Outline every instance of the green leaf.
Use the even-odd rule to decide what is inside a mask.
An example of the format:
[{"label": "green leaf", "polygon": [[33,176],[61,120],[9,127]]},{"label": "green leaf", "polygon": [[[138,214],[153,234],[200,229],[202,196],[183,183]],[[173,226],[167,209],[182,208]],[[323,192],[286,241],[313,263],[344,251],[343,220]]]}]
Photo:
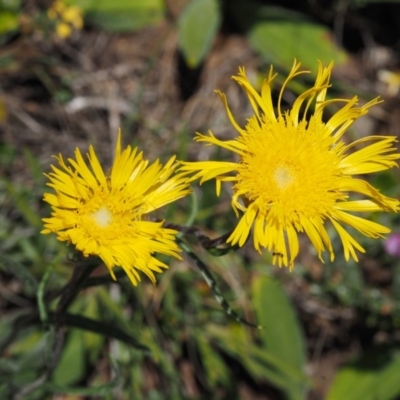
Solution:
[{"label": "green leaf", "polygon": [[0,35],[9,32],[16,30],[18,27],[18,14],[8,11],[4,10],[0,12]]},{"label": "green leaf", "polygon": [[378,347],[375,347],[364,354],[359,360],[340,369],[336,376],[326,400],[341,400],[345,398],[347,400],[392,400],[399,397],[400,393],[400,353],[398,349]]},{"label": "green leaf", "polygon": [[[55,382],[48,382],[42,385],[42,389],[52,393],[58,393],[71,394],[83,396],[95,396],[97,399],[97,396],[104,396],[108,394],[119,385],[121,384],[121,374],[116,363],[110,360],[112,367],[113,365],[114,374],[115,378],[110,382],[106,384],[90,387],[72,387]],[[63,367],[69,367],[66,363]],[[73,355],[72,351],[70,355]]]},{"label": "green leaf", "polygon": [[16,277],[21,283],[25,292],[29,295],[34,295],[37,291],[38,283],[36,279],[27,268],[22,264],[18,262],[7,256],[0,254],[0,269],[5,270]]},{"label": "green leaf", "polygon": [[88,22],[106,30],[113,32],[127,32],[140,29],[144,27],[152,25],[161,21],[164,17],[165,8],[163,0],[98,0],[74,0],[74,4],[79,5],[83,10],[85,14],[85,18]]},{"label": "green leaf", "polygon": [[337,65],[344,63],[347,57],[345,52],[337,47],[334,42],[330,31],[325,27],[306,21],[301,21],[269,20],[257,23],[249,32],[248,36],[250,43],[255,50],[267,61],[287,68],[293,64],[294,58],[298,59],[305,67],[314,73],[317,71],[317,60],[321,61],[324,65],[332,61]]},{"label": "green leaf", "polygon": [[210,49],[219,27],[221,18],[217,0],[192,0],[187,6],[179,18],[178,29],[179,46],[189,67],[194,68],[198,66],[204,58]]},{"label": "green leaf", "polygon": [[82,339],[83,333],[78,330],[72,330],[69,335],[59,362],[53,373],[52,382],[58,385],[70,385],[80,380],[84,375],[86,367],[85,356],[85,347]]},{"label": "green leaf", "polygon": [[[302,332],[294,310],[286,294],[279,283],[272,278],[267,276],[260,276],[253,280],[252,294],[253,292],[253,303],[255,308],[258,321],[263,328],[260,332],[260,336],[264,346],[269,352],[274,355],[285,364],[299,371],[303,371],[306,359]],[[304,398],[305,387],[304,383],[295,382],[293,379],[288,379],[286,387],[289,398],[294,399],[300,399]]]}]

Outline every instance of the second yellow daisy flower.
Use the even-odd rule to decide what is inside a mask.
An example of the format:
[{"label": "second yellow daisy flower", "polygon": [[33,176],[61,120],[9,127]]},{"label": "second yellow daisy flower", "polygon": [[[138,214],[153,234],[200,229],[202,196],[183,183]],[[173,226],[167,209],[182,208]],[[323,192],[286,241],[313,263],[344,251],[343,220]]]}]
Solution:
[{"label": "second yellow daisy flower", "polygon": [[53,171],[48,175],[49,181],[48,185],[54,189],[56,193],[45,193],[44,200],[51,205],[53,212],[51,218],[44,218],[44,229],[42,233],[55,233],[60,241],[66,241],[71,243],[86,256],[97,254],[104,262],[115,280],[113,268],[121,265],[135,286],[140,279],[139,271],[143,272],[155,283],[154,272],[160,272],[168,266],[153,256],[155,252],[179,258],[180,250],[175,241],[177,231],[163,227],[163,222],[153,222],[148,219],[148,215],[155,210],[184,196],[190,192],[187,178],[181,174],[174,174],[177,166],[174,156],[163,166],[157,161],[150,165],[137,150],[129,146],[121,152],[121,138],[119,134],[115,154],[115,158],[110,172],[106,176],[91,145],[88,156],[90,168],[77,148],[75,152],[75,159],[69,159],[69,166],[65,162],[60,154],[57,158],[61,168],[52,166]]},{"label": "second yellow daisy flower", "polygon": [[[400,201],[385,196],[358,175],[368,174],[398,166],[396,161],[400,156],[394,145],[397,140],[392,136],[369,136],[347,144],[343,140],[343,136],[349,127],[380,100],[375,99],[360,107],[356,105],[358,98],[325,100],[333,64],[323,68],[320,64],[314,86],[298,96],[290,110],[284,112],[281,107],[283,93],[289,81],[305,71],[300,71],[300,63],[295,62],[280,92],[276,112],[271,98],[271,88],[275,75],[272,68],[259,93],[253,87],[247,78],[243,67],[233,79],[245,90],[255,114],[248,119],[245,127],[239,126],[231,112],[225,95],[218,91],[232,124],[240,135],[234,140],[220,141],[210,132],[209,137],[198,133],[195,140],[218,146],[238,154],[240,162],[207,161],[183,163],[182,170],[196,173],[193,177],[201,182],[216,178],[218,195],[222,182],[231,182],[233,186],[232,206],[238,216],[240,210],[244,214],[227,242],[243,246],[253,228],[253,243],[258,252],[262,246],[273,252],[273,262],[292,268],[299,251],[298,232],[306,232],[321,259],[323,251],[328,250],[333,261],[334,251],[324,223],[330,221],[337,231],[343,244],[345,257],[347,261],[351,255],[357,261],[356,249],[364,253],[363,248],[347,231],[343,224],[354,228],[368,237],[377,238],[391,231],[387,227],[352,214],[353,212],[398,211]],[[343,103],[342,107],[327,121],[322,120],[325,107],[333,103]],[[311,117],[307,118],[308,110],[316,103]],[[357,195],[356,199],[349,198],[353,192]]]}]

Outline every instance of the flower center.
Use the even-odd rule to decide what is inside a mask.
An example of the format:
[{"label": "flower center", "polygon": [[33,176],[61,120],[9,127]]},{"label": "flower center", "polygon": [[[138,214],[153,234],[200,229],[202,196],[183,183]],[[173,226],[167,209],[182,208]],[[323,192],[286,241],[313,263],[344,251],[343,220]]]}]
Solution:
[{"label": "flower center", "polygon": [[291,170],[288,166],[284,165],[281,165],[276,168],[273,174],[273,176],[279,189],[284,189],[288,187],[288,186],[292,184],[295,178]]},{"label": "flower center", "polygon": [[261,125],[250,118],[245,134],[241,138],[248,151],[243,153],[238,174],[238,180],[234,188],[237,193],[247,198],[250,202],[257,201],[259,207],[264,210],[281,215],[283,211],[287,223],[297,222],[300,215],[310,219],[328,213],[339,198],[343,197],[339,186],[340,172],[338,167],[340,159],[340,146],[332,146],[334,139],[326,135],[326,128],[321,121],[312,120],[308,123],[304,121],[297,125],[293,124],[291,118],[287,117],[278,121],[267,121]]},{"label": "flower center", "polygon": [[112,220],[112,215],[110,211],[105,207],[102,207],[95,212],[91,214],[91,216],[95,222],[99,227],[104,228],[108,226]]}]

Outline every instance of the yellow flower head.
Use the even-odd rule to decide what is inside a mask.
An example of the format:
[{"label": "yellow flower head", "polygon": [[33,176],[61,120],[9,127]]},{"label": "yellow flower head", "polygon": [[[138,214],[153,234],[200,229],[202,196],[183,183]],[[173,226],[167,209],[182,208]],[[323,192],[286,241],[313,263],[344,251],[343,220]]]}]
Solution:
[{"label": "yellow flower head", "polygon": [[72,34],[73,29],[81,30],[83,27],[83,22],[82,11],[80,7],[76,6],[67,6],[64,0],[56,0],[48,10],[47,13],[49,19],[58,21],[55,27],[56,34],[61,38],[64,39],[68,37]]},{"label": "yellow flower head", "polygon": [[44,194],[44,200],[51,205],[53,212],[51,218],[44,218],[44,234],[55,232],[59,240],[70,242],[86,256],[97,254],[104,262],[115,280],[113,268],[118,265],[123,268],[135,286],[140,279],[138,271],[143,272],[155,283],[154,271],[161,272],[167,265],[153,257],[153,253],[160,253],[180,258],[178,254],[180,250],[175,241],[177,231],[163,227],[163,222],[153,222],[147,219],[147,215],[153,211],[186,195],[190,192],[187,179],[181,174],[173,175],[177,166],[174,156],[163,166],[157,161],[150,165],[137,150],[129,146],[121,152],[121,136],[119,135],[115,152],[115,158],[110,172],[106,176],[91,145],[88,155],[90,168],[83,158],[79,149],[75,149],[75,159],[68,159],[68,166],[60,154],[57,158],[60,168],[52,166],[52,172],[47,175],[51,183],[47,184],[55,190],[55,194],[48,193]]},{"label": "yellow flower head", "polygon": [[59,22],[56,26],[56,28],[55,28],[57,36],[63,39],[67,38],[72,34],[72,30],[70,25],[66,23],[62,22]]},{"label": "yellow flower head", "polygon": [[[217,195],[220,191],[221,182],[233,182],[232,206],[238,216],[239,209],[244,213],[234,231],[228,239],[229,244],[243,246],[253,226],[254,247],[259,251],[262,246],[273,252],[273,262],[292,268],[299,251],[298,232],[306,232],[320,258],[323,251],[328,250],[333,261],[334,253],[325,225],[329,220],[337,231],[342,241],[346,260],[351,256],[357,261],[356,249],[364,253],[363,247],[348,233],[343,224],[354,228],[366,236],[376,238],[388,233],[389,229],[379,224],[352,214],[352,212],[399,211],[399,201],[385,196],[363,179],[354,176],[385,170],[397,166],[396,159],[400,158],[395,147],[395,136],[368,136],[346,145],[342,138],[347,129],[372,106],[380,101],[375,99],[362,106],[357,106],[358,98],[326,100],[326,95],[333,64],[324,67],[320,64],[314,86],[298,96],[290,110],[283,112],[281,104],[284,90],[290,80],[307,71],[299,71],[300,63],[295,62],[280,92],[276,112],[271,97],[271,86],[276,75],[271,67],[268,78],[264,80],[260,94],[254,89],[246,76],[244,68],[233,79],[245,90],[254,112],[244,128],[240,127],[231,113],[225,95],[218,91],[232,124],[240,135],[234,140],[220,141],[210,132],[209,136],[197,134],[196,141],[220,146],[237,154],[241,160],[237,163],[218,161],[183,163],[182,170],[196,172],[192,179],[202,178],[200,183],[215,178],[217,183]],[[342,107],[325,122],[322,117],[325,107],[333,103],[343,103]],[[306,117],[313,104],[314,110],[312,116]],[[357,194],[356,199],[350,199],[351,192]]]}]

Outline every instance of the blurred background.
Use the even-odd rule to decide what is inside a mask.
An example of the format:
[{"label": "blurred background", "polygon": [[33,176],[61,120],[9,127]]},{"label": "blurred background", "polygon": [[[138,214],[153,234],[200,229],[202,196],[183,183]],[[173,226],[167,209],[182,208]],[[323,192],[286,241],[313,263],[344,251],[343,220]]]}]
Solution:
[{"label": "blurred background", "polygon": [[[157,277],[157,286],[145,280],[134,288],[123,275],[113,284],[101,264],[71,305],[65,321],[65,340],[56,364],[51,362],[57,340],[49,322],[38,310],[54,310],[55,293],[66,286],[74,267],[68,256],[70,249],[50,235],[42,236],[42,218],[50,213],[42,198],[53,155],[72,156],[77,146],[85,153],[91,143],[107,169],[111,165],[118,128],[122,128],[124,144],[138,145],[148,159],[165,161],[173,154],[184,160],[227,159],[230,154],[192,142],[195,132],[211,131],[222,140],[237,137],[214,90],[225,92],[235,116],[242,124],[251,113],[250,103],[231,78],[243,65],[254,86],[259,88],[272,63],[280,74],[276,81],[276,96],[296,57],[310,73],[288,86],[283,99],[288,108],[297,95],[312,85],[319,59],[324,65],[334,60],[333,86],[328,93],[333,98],[348,98],[358,95],[362,104],[379,95],[384,101],[359,120],[348,133],[349,141],[373,134],[400,135],[400,1],[358,0],[256,0],[35,0],[0,0],[0,399],[132,399],[383,400],[400,399],[400,238],[399,215],[370,215],[393,230],[387,241],[356,237],[367,250],[358,263],[344,261],[339,238],[332,236],[338,256],[334,262],[321,263],[307,240],[302,241],[301,253],[293,272],[271,266],[271,254],[258,255],[251,245],[217,258],[191,242],[192,249],[207,264],[225,298],[241,316],[264,327],[260,330],[240,324],[225,314],[191,258],[169,262],[171,268]],[[229,188],[217,199],[214,184],[194,185],[195,197],[169,206],[160,216],[168,221],[185,224],[190,214],[195,215],[194,224],[210,237],[219,237],[233,228],[237,221],[230,205]],[[399,171],[377,173],[370,181],[388,196],[399,197]]]}]

